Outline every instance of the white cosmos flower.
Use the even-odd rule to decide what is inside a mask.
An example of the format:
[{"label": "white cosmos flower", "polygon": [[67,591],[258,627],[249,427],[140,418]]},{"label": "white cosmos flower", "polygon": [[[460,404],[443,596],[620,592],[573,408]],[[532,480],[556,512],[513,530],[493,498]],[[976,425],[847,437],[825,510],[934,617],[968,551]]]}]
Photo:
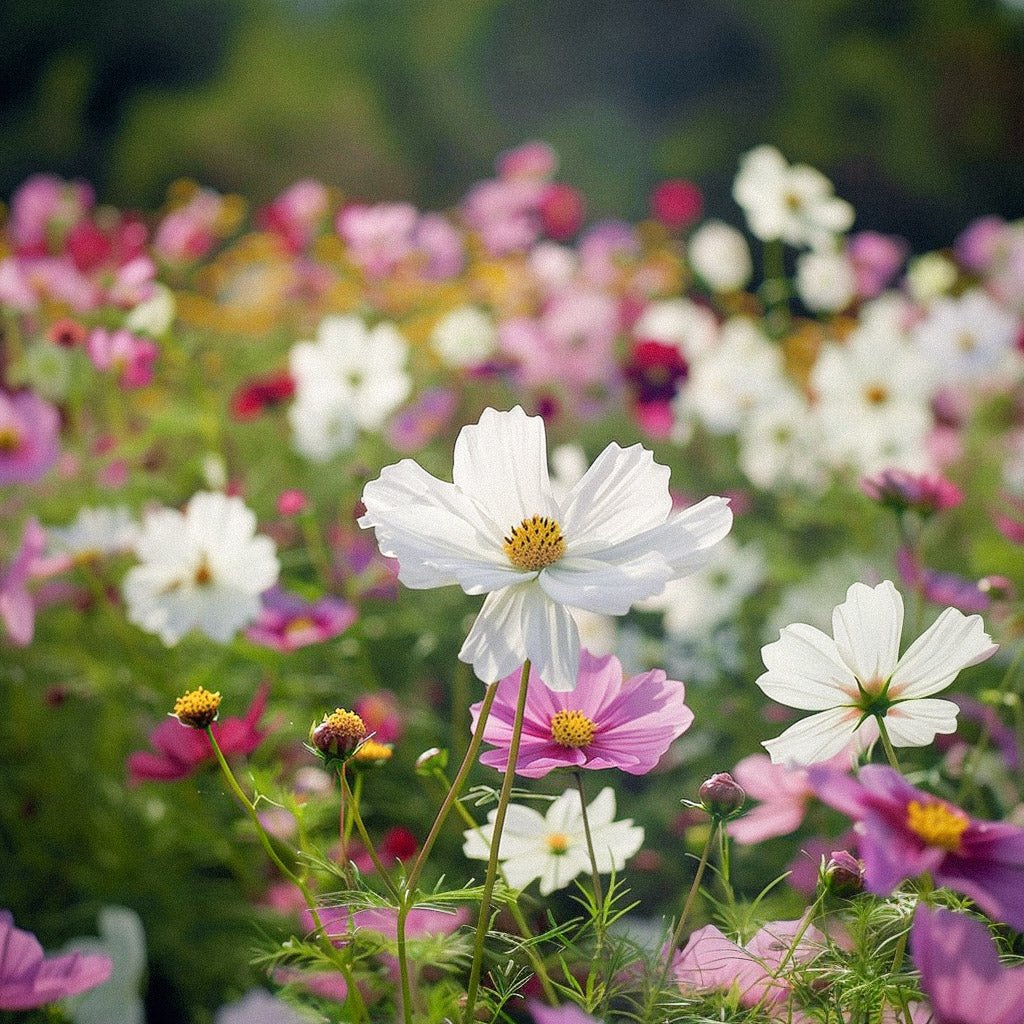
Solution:
[{"label": "white cosmos flower", "polygon": [[580,648],[578,629],[569,608],[614,615],[624,615],[634,603],[660,593],[667,582],[700,568],[731,527],[732,517],[725,498],[711,497],[674,515],[667,468],[656,464],[651,453],[638,445],[625,449],[611,443],[562,500],[556,499],[549,479],[544,422],[517,407],[507,412],[485,409],[478,424],[462,428],[454,451],[453,484],[438,480],[409,459],[387,468],[363,490],[366,512],[359,525],[375,529],[380,552],[399,561],[399,579],[413,590],[458,584],[468,594],[488,594],[459,655],[484,682],[501,679],[529,660],[550,688],[563,691],[575,688]]},{"label": "white cosmos flower", "polygon": [[142,562],[128,571],[122,584],[130,620],[146,631],[158,634],[167,646],[174,645],[193,628],[222,643],[230,641],[239,629],[253,621],[261,610],[260,594],[278,581],[279,565],[273,540],[256,534],[256,517],[239,498],[211,492],[199,492],[190,499],[184,513],[167,507],[147,514],[135,549]]},{"label": "white cosmos flower", "polygon": [[874,715],[881,715],[893,746],[925,746],[938,734],[956,731],[957,704],[931,696],[949,687],[961,669],[989,658],[996,650],[978,615],[967,616],[950,607],[899,657],[899,647],[904,615],[903,599],[890,580],[872,588],[857,582],[849,588],[845,602],[833,610],[833,638],[810,625],[798,624],[783,627],[779,640],[761,649],[766,671],[756,683],[771,698],[784,705],[816,713],[796,723],[777,738],[763,743],[775,764],[806,765],[824,761],[839,753],[856,737],[864,746],[879,735]]},{"label": "white cosmos flower", "polygon": [[854,218],[854,211],[850,204],[834,195],[832,183],[816,169],[802,164],[790,165],[776,148],[762,145],[747,153],[742,159],[733,190],[734,199],[744,209],[751,232],[762,241],[781,240],[791,245],[818,248],[831,244],[835,236],[851,228]]},{"label": "white cosmos flower", "polygon": [[716,292],[729,292],[741,290],[749,281],[753,272],[751,255],[746,239],[738,230],[722,221],[712,220],[705,223],[693,232],[688,245],[688,253],[692,267],[701,280]]},{"label": "white cosmos flower", "polygon": [[[499,856],[505,878],[510,886],[521,890],[535,879],[540,879],[540,893],[544,896],[564,887],[579,875],[591,871],[579,792],[575,790],[567,790],[551,804],[545,816],[527,805],[509,804],[499,848]],[[644,840],[644,831],[629,819],[615,822],[615,795],[611,787],[605,787],[587,807],[587,811],[598,872],[604,874],[624,869],[626,860],[639,850]],[[488,813],[488,824],[465,832],[464,853],[468,858],[486,860],[489,856],[497,810]]]},{"label": "white cosmos flower", "polygon": [[453,310],[442,318],[434,328],[430,338],[431,345],[446,365],[453,367],[475,366],[483,363],[496,352],[498,339],[497,328],[492,318],[478,307],[466,305]]}]

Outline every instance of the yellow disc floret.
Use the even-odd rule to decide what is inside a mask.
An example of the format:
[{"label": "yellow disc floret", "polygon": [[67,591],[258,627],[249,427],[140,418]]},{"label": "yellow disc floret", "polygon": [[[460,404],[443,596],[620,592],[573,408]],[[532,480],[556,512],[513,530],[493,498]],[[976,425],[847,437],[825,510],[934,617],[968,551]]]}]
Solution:
[{"label": "yellow disc floret", "polygon": [[596,723],[578,710],[560,710],[551,718],[551,736],[553,741],[563,747],[577,749],[588,746],[593,740],[597,729]]},{"label": "yellow disc floret", "polygon": [[549,517],[536,514],[524,520],[517,526],[512,528],[504,540],[503,548],[512,565],[524,571],[538,571],[554,563],[565,554],[566,546],[559,522]]},{"label": "yellow disc floret", "polygon": [[912,800],[907,805],[907,827],[924,841],[927,845],[939,847],[951,851],[959,850],[962,834],[970,825],[969,817],[960,810],[939,802],[923,802]]},{"label": "yellow disc floret", "polygon": [[322,722],[311,730],[310,739],[313,746],[324,755],[335,757],[345,757],[353,752],[366,735],[366,727],[360,716],[354,712],[338,708],[332,713],[325,716]]},{"label": "yellow disc floret", "polygon": [[388,762],[392,757],[394,747],[390,744],[385,744],[369,738],[359,746],[353,756],[353,763],[371,766],[378,766]]},{"label": "yellow disc floret", "polygon": [[568,836],[563,833],[551,833],[546,836],[546,842],[551,853],[559,855],[566,853],[570,845],[570,840]]},{"label": "yellow disc floret", "polygon": [[216,720],[221,700],[220,692],[209,692],[201,686],[195,690],[188,692],[176,700],[172,714],[184,725],[198,729],[205,729]]}]

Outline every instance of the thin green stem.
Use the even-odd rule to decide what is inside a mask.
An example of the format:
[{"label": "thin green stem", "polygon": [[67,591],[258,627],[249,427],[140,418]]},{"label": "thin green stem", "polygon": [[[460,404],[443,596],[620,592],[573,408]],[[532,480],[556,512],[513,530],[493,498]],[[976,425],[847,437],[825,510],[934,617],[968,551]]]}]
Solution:
[{"label": "thin green stem", "polygon": [[342,789],[354,820],[356,829],[375,867],[386,887],[397,902],[401,903],[402,895],[385,869],[377,854],[373,843],[364,824],[359,806],[358,798],[353,793],[348,783],[344,764],[339,771]]},{"label": "thin green stem", "polygon": [[896,753],[888,734],[884,719],[884,714],[876,714],[876,718],[878,725],[881,741],[888,760],[891,766],[898,772],[902,772]]},{"label": "thin green stem", "polygon": [[359,1020],[368,1021],[368,1015],[365,1004],[349,965],[331,941],[324,927],[315,898],[303,879],[286,866],[274,849],[270,838],[259,819],[255,806],[240,787],[224,755],[210,726],[205,729],[222,773],[234,795],[243,806],[254,825],[261,843],[273,863],[300,891],[312,918],[318,941],[324,954],[337,966],[345,979],[348,995]]},{"label": "thin green stem", "polygon": [[603,945],[604,935],[604,919],[603,915],[604,895],[588,815],[584,784],[581,771],[577,768],[573,773],[581,803],[581,813],[592,873],[595,902],[598,912],[596,923],[598,950]]},{"label": "thin green stem", "polygon": [[485,940],[490,921],[493,893],[497,877],[501,838],[512,791],[523,726],[530,671],[530,660],[526,659],[523,665],[515,714],[510,741],[507,765],[495,815],[488,862],[477,925],[464,1019],[466,1024],[472,1024],[475,1018],[476,1006],[483,960]]},{"label": "thin green stem", "polygon": [[[517,900],[509,904],[509,909],[522,937],[528,942],[523,948],[533,967],[546,998],[551,1006],[558,1006],[558,999],[543,959],[531,943],[535,937]],[[460,801],[456,801],[455,806],[457,812],[469,829],[476,831],[483,841],[485,845],[489,845],[480,826]],[[435,770],[434,775],[444,791],[448,790],[448,781],[440,769]],[[507,883],[503,870],[499,872],[503,882]]]}]

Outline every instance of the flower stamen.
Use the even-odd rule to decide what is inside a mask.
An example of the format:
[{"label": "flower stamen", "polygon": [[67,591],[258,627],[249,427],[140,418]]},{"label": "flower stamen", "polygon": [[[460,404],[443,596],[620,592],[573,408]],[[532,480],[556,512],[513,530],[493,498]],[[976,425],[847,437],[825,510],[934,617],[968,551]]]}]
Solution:
[{"label": "flower stamen", "polygon": [[551,718],[551,736],[553,741],[564,748],[579,749],[587,746],[593,741],[597,728],[596,723],[578,710],[560,710]]},{"label": "flower stamen", "polygon": [[924,841],[928,846],[935,846],[951,851],[959,850],[962,834],[970,826],[969,818],[963,812],[939,802],[924,802],[912,800],[907,804],[907,827]]},{"label": "flower stamen", "polygon": [[570,837],[563,833],[551,833],[546,836],[546,840],[548,847],[552,854],[560,855],[566,853],[570,845]]},{"label": "flower stamen", "polygon": [[565,554],[566,546],[559,522],[549,517],[535,514],[511,529],[508,535],[504,539],[503,549],[513,566],[524,571],[538,571],[554,563]]},{"label": "flower stamen", "polygon": [[172,714],[184,725],[198,729],[205,729],[215,721],[217,717],[222,695],[218,692],[209,692],[201,686],[195,690],[187,692],[176,700]]}]

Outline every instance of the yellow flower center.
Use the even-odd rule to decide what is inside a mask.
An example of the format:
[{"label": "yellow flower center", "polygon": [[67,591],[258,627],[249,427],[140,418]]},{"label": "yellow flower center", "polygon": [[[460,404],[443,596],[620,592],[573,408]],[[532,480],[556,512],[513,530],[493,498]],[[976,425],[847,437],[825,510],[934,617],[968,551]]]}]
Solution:
[{"label": "yellow flower center", "polygon": [[564,555],[566,547],[560,526],[557,521],[548,517],[535,514],[510,530],[509,535],[504,538],[503,548],[512,565],[517,568],[526,571],[538,571],[554,563]]},{"label": "yellow flower center", "polygon": [[205,587],[212,584],[214,577],[211,569],[205,555],[204,555],[195,571],[193,581],[195,586],[200,587]]},{"label": "yellow flower center", "polygon": [[352,759],[357,763],[376,765],[385,763],[391,759],[393,752],[393,745],[381,743],[369,738],[359,746]]},{"label": "yellow flower center", "polygon": [[596,723],[578,710],[560,710],[551,718],[551,735],[553,741],[563,747],[577,749],[585,747],[593,741],[597,728]]},{"label": "yellow flower center", "polygon": [[310,617],[299,617],[286,624],[284,630],[285,634],[291,638],[300,635],[304,635],[316,627],[316,623]]},{"label": "yellow flower center", "polygon": [[21,437],[17,430],[11,427],[4,427],[0,429],[0,453],[5,454],[12,454],[18,451],[21,445]]},{"label": "yellow flower center", "polygon": [[560,855],[566,853],[570,845],[570,839],[565,833],[552,833],[547,835],[546,840],[549,849],[552,854]]},{"label": "yellow flower center", "polygon": [[869,405],[878,406],[885,404],[889,398],[889,393],[887,388],[880,384],[875,384],[868,386],[865,390],[865,398]]},{"label": "yellow flower center", "polygon": [[201,686],[195,690],[188,692],[176,700],[172,714],[184,725],[198,729],[204,729],[216,720],[221,700],[220,692],[209,692]]},{"label": "yellow flower center", "polygon": [[951,851],[959,850],[962,833],[968,828],[970,822],[966,814],[959,810],[938,802],[923,803],[915,800],[907,804],[907,827],[924,841],[927,845],[939,847]]}]

